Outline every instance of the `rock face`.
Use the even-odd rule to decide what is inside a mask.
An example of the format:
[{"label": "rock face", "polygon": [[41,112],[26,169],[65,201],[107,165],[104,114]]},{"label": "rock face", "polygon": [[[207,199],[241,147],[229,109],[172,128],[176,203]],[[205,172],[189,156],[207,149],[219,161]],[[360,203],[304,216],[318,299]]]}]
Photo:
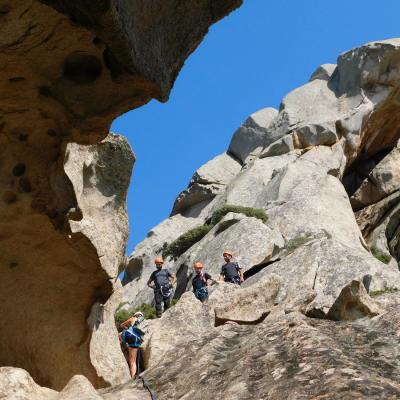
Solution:
[{"label": "rock face", "polygon": [[[24,1],[2,1],[0,8],[1,27],[0,154],[0,214],[1,266],[0,291],[1,333],[0,365],[25,368],[38,384],[61,390],[74,374],[83,374],[97,387],[123,383],[129,376],[125,361],[120,352],[113,321],[114,300],[108,301],[118,274],[125,264],[125,244],[128,233],[125,199],[134,158],[127,142],[118,136],[107,135],[113,118],[128,110],[143,105],[153,98],[166,102],[175,79],[185,60],[200,42],[211,25],[241,4],[241,0],[207,0],[183,2],[176,0],[140,2],[106,0],[101,2],[44,0]],[[29,326],[27,333],[20,335],[21,324]]]},{"label": "rock face", "polygon": [[[159,225],[135,250],[131,257],[142,269],[132,264],[128,272],[135,278],[124,287],[124,298],[136,305],[153,300],[144,286],[148,276],[144,266],[152,264],[150,259],[184,232],[196,225],[209,224],[215,211],[226,205],[259,208],[269,216],[267,222],[236,212],[228,213],[201,238],[181,255],[166,260],[166,266],[178,276],[175,296],[180,301],[152,324],[143,349],[147,369],[145,373],[161,399],[195,398],[268,399],[306,398],[398,398],[400,394],[397,363],[397,343],[400,276],[398,265],[400,258],[400,201],[398,181],[398,88],[400,84],[400,41],[395,39],[368,44],[340,55],[336,65],[324,65],[318,68],[308,83],[288,94],[283,100],[279,110],[264,109],[250,116],[234,135],[228,150],[242,165],[227,180],[197,209],[190,205]],[[206,271],[217,278],[223,261],[221,252],[227,248],[233,251],[236,259],[245,270],[245,282],[241,287],[223,283],[211,286],[208,305],[201,305],[191,292],[192,265],[195,260],[203,261]],[[190,197],[191,182],[184,196]],[[370,297],[384,293],[382,299]]]}]

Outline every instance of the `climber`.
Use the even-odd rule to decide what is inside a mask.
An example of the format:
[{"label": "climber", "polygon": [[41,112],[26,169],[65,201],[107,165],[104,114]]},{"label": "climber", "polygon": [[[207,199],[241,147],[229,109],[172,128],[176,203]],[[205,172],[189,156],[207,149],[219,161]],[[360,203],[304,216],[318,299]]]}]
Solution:
[{"label": "climber", "polygon": [[232,263],[233,253],[227,250],[224,250],[223,257],[226,263],[222,266],[220,274],[219,280],[240,285],[244,281],[243,270],[236,261]]},{"label": "climber", "polygon": [[144,316],[142,312],[138,311],[132,317],[121,323],[122,332],[119,333],[119,338],[120,342],[127,346],[128,350],[128,360],[130,371],[131,377],[134,378],[136,374],[137,368],[136,362],[139,349],[143,340],[143,332],[139,326],[144,323]]},{"label": "climber", "polygon": [[204,304],[206,304],[208,299],[208,281],[211,281],[211,285],[216,282],[208,273],[203,271],[203,265],[200,261],[196,261],[193,266],[195,273],[195,275],[192,280],[193,291],[197,299],[198,299]]},{"label": "climber", "polygon": [[162,268],[164,262],[162,257],[158,257],[154,260],[157,270],[152,273],[147,283],[148,286],[154,290],[155,305],[157,318],[160,318],[162,314],[162,303],[164,303],[164,311],[169,308],[172,294],[172,290],[173,286],[176,282],[176,276],[172,274],[167,270]]}]

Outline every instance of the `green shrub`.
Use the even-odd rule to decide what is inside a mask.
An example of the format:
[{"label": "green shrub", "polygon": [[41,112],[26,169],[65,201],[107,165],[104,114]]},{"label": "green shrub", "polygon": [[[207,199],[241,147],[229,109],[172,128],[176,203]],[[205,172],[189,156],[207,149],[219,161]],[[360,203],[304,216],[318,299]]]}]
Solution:
[{"label": "green shrub", "polygon": [[132,316],[132,313],[128,310],[124,309],[120,309],[115,313],[114,318],[115,324],[118,331],[120,332],[122,330],[121,326],[121,323],[125,321]]},{"label": "green shrub", "polygon": [[132,308],[125,309],[121,309],[123,305],[127,304],[127,301],[119,305],[116,312],[114,316],[115,324],[118,331],[121,331],[121,323],[125,321],[134,315],[137,311],[141,311],[146,319],[152,319],[156,318],[155,310],[152,306],[143,303],[142,305]]},{"label": "green shrub", "polygon": [[163,254],[162,254],[164,258],[169,257],[176,259],[187,250],[192,246],[203,238],[213,227],[209,225],[203,225],[194,228],[186,232],[180,236],[174,241],[168,245],[164,250],[163,248]]},{"label": "green shrub", "polygon": [[398,292],[398,289],[396,288],[385,288],[387,289],[373,291],[369,292],[369,295],[372,297],[374,297],[382,295],[388,293],[393,293]]},{"label": "green shrub", "polygon": [[175,305],[176,305],[179,300],[180,299],[175,298],[173,299],[172,299],[171,303],[171,307]]},{"label": "green shrub", "polygon": [[214,211],[209,224],[212,226],[214,226],[220,222],[227,213],[231,212],[236,213],[240,213],[245,215],[248,217],[254,217],[260,219],[264,223],[268,222],[268,217],[264,210],[255,208],[238,206],[234,205],[226,205]]},{"label": "green shrub", "polygon": [[289,240],[286,244],[285,247],[288,252],[292,252],[293,251],[297,248],[307,243],[313,239],[313,237],[311,236],[306,235],[304,236],[299,236]]},{"label": "green shrub", "polygon": [[249,217],[254,217],[260,219],[263,223],[267,223],[268,217],[264,210],[255,208],[230,205],[226,205],[221,208],[214,211],[210,220],[207,224],[196,227],[184,233],[171,243],[168,246],[164,244],[162,254],[164,258],[171,257],[176,259],[192,246],[199,241],[216,225],[221,221],[224,216],[230,212],[239,213],[243,214]]},{"label": "green shrub", "polygon": [[371,248],[371,252],[374,257],[380,261],[385,264],[388,264],[391,260],[392,259],[391,255],[388,254],[380,250],[374,246]]}]

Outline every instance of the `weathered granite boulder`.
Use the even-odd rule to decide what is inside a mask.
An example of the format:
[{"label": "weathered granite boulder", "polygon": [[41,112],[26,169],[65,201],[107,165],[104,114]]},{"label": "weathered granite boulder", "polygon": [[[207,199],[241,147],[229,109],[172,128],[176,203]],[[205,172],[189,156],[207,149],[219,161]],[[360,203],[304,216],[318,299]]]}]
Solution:
[{"label": "weathered granite boulder", "polygon": [[270,143],[272,139],[268,134],[268,127],[277,115],[278,111],[273,108],[265,108],[252,114],[234,134],[231,140],[228,150],[231,153],[243,163],[245,163],[249,156],[255,156],[260,153],[262,149]]},{"label": "weathered granite boulder", "polygon": [[37,385],[26,371],[18,368],[6,367],[0,367],[0,395],[2,399],[7,400],[75,400],[79,399],[86,400],[118,400],[123,398],[125,400],[150,400],[150,393],[144,388],[140,387],[140,384],[127,383],[116,387],[112,389],[104,389],[100,391],[96,391],[89,381],[84,376],[78,375],[74,376],[66,385],[60,393],[53,390]]},{"label": "weathered granite boulder", "polygon": [[210,202],[214,197],[225,189],[225,188],[239,172],[242,165],[227,153],[223,153],[205,164],[196,171],[191,180],[187,188],[179,194],[175,201],[171,214],[185,213],[197,204],[205,202]]},{"label": "weathered granite boulder", "polygon": [[354,209],[357,210],[374,203],[376,203],[385,197],[400,189],[400,170],[399,166],[400,160],[400,147],[396,147],[376,165],[351,198],[351,202]]},{"label": "weathered granite boulder", "polygon": [[318,67],[313,73],[310,78],[310,81],[317,79],[325,80],[328,81],[331,77],[335,71],[337,67],[336,64],[323,64]]},{"label": "weathered granite boulder", "polygon": [[365,317],[374,317],[383,313],[384,311],[377,302],[372,299],[368,294],[362,282],[354,280],[352,282],[342,289],[341,293],[327,313],[327,318],[332,320],[341,321],[345,320],[350,321],[356,320]]},{"label": "weathered granite boulder", "polygon": [[[113,290],[113,283],[124,263],[127,228],[125,197],[133,160],[132,154],[125,140],[113,136],[107,137],[112,120],[122,113],[145,104],[153,98],[166,102],[175,79],[185,60],[199,44],[211,25],[241,4],[241,0],[201,1],[158,0],[149,2],[113,1],[106,0],[97,2],[45,0],[41,1],[8,0],[1,3],[0,52],[1,75],[0,92],[0,179],[2,186],[0,197],[1,263],[4,267],[0,279],[0,311],[4,322],[1,327],[0,365],[24,367],[38,384],[61,390],[74,374],[83,374],[97,387],[122,383],[128,376],[126,364],[120,352],[112,320],[113,308],[107,301]],[[29,304],[29,335],[16,335],[25,319]]]}]

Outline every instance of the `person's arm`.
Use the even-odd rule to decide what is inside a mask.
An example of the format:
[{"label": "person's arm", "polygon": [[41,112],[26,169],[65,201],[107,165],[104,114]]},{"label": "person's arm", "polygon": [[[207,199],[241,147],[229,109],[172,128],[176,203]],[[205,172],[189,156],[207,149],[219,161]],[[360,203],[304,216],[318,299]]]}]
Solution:
[{"label": "person's arm", "polygon": [[205,273],[205,277],[207,281],[211,281],[211,285],[215,284],[216,282],[217,284],[217,280],[213,279],[211,275],[207,273]]},{"label": "person's arm", "polygon": [[147,283],[147,286],[153,289],[154,287],[155,286],[153,280],[154,282],[154,277],[153,273],[152,273]]},{"label": "person's arm", "polygon": [[170,274],[170,277],[172,285],[175,285],[176,281],[177,283],[177,279],[175,275],[175,274]]},{"label": "person's arm", "polygon": [[134,322],[135,324],[137,318],[136,317],[132,317],[130,318],[125,321],[121,323],[121,328],[124,329],[125,329],[130,326],[134,325]]},{"label": "person's arm", "polygon": [[242,268],[238,265],[238,272],[240,276],[240,283],[243,283],[244,281],[244,273]]},{"label": "person's arm", "polygon": [[224,267],[222,267],[220,273],[219,280],[218,278],[219,282],[224,282]]}]

